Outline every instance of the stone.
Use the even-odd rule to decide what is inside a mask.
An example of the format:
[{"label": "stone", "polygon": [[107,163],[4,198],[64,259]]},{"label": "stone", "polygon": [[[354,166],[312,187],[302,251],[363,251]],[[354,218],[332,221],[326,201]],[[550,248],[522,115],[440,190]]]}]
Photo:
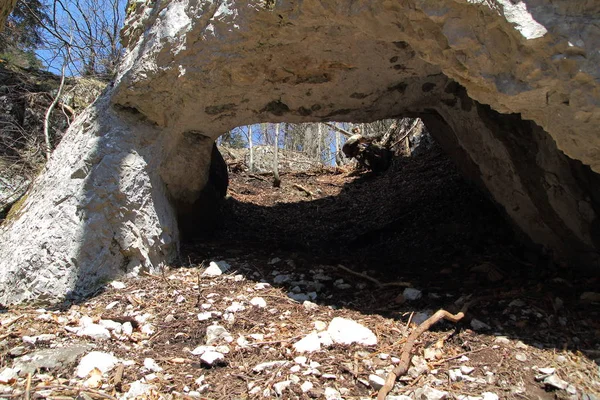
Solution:
[{"label": "stone", "polygon": [[527,356],[523,353],[518,353],[515,355],[515,359],[519,360],[517,361],[526,362],[527,360]]},{"label": "stone", "polygon": [[147,384],[140,381],[134,381],[130,386],[129,390],[120,398],[123,399],[131,399],[144,398],[150,392],[155,389],[154,385]]},{"label": "stone", "polygon": [[300,387],[303,393],[306,393],[312,389],[313,389],[314,385],[309,381],[305,381]]},{"label": "stone", "polygon": [[83,327],[77,331],[77,336],[86,336],[91,338],[95,340],[107,340],[111,338],[110,332],[104,327],[100,325],[96,324],[90,324]]},{"label": "stone", "polygon": [[229,264],[227,262],[223,261],[211,261],[208,268],[202,273],[203,278],[204,277],[214,277],[219,276],[226,272],[231,268]]},{"label": "stone", "polygon": [[157,362],[154,359],[150,358],[145,358],[144,361],[144,366],[148,371],[155,372],[159,372],[163,370],[163,368],[159,366]]},{"label": "stone", "polygon": [[482,395],[483,400],[499,400],[499,396],[496,394],[492,392],[483,392]]},{"label": "stone", "polygon": [[[294,123],[329,120],[366,121],[405,115],[420,116],[438,143],[455,161],[463,173],[481,186],[529,241],[543,247],[558,260],[597,272],[600,258],[597,191],[600,167],[600,80],[597,24],[594,2],[510,1],[407,1],[401,3],[377,0],[367,7],[327,0],[260,2],[250,8],[243,2],[226,3],[165,0],[157,11],[155,2],[140,2],[129,12],[122,32],[124,51],[114,80],[95,103],[77,117],[10,221],[0,228],[0,304],[8,305],[31,300],[59,301],[67,297],[80,297],[127,273],[143,270],[157,272],[176,257],[187,225],[202,227],[217,217],[217,206],[227,189],[226,168],[213,141],[233,127],[269,120]],[[306,36],[316,25],[327,28]],[[268,44],[257,45],[257,38],[268,38]],[[201,38],[191,46],[189,37]]]},{"label": "stone", "polygon": [[330,387],[326,387],[324,390],[324,395],[326,400],[341,400],[343,399],[340,393],[340,392],[335,389]]},{"label": "stone", "polygon": [[321,347],[321,340],[317,332],[313,332],[301,339],[293,345],[294,349],[299,353],[320,351]]},{"label": "stone", "polygon": [[481,331],[490,330],[491,328],[489,325],[481,321],[476,319],[472,319],[471,322],[471,326],[473,330],[477,331]]},{"label": "stone", "polygon": [[111,354],[97,351],[93,351],[82,358],[79,363],[77,367],[75,372],[78,377],[83,378],[87,377],[94,369],[96,369],[103,373],[110,371],[120,360]]},{"label": "stone", "polygon": [[86,344],[68,346],[49,349],[41,349],[25,355],[14,360],[13,368],[18,369],[21,374],[25,375],[29,373],[34,373],[38,370],[54,371],[63,368],[69,367],[75,364],[78,358],[83,354],[90,350],[93,346]]},{"label": "stone", "polygon": [[287,366],[290,362],[285,360],[280,360],[282,361],[274,361],[257,364],[253,369],[254,372],[260,372],[271,369],[276,368]]},{"label": "stone", "polygon": [[292,381],[291,380],[288,380],[280,382],[274,384],[273,387],[273,388],[275,392],[278,396],[282,396],[284,391],[291,385]]},{"label": "stone", "polygon": [[207,327],[206,336],[206,345],[210,345],[221,340],[223,340],[229,343],[233,341],[233,336],[223,327],[219,325],[212,325]]},{"label": "stone", "polygon": [[379,390],[385,383],[385,379],[379,376],[380,375],[370,374],[368,378],[369,383],[372,388],[376,390]]},{"label": "stone", "polygon": [[372,331],[360,324],[354,321],[336,316],[330,323],[327,330],[333,342],[346,345],[356,343],[366,346],[377,345],[377,339]]},{"label": "stone", "polygon": [[419,290],[414,288],[405,288],[403,292],[403,296],[406,301],[415,301],[422,298],[422,291]]},{"label": "stone", "polygon": [[580,301],[583,303],[587,303],[600,302],[600,293],[596,292],[583,292],[580,297]]},{"label": "stone", "polygon": [[221,353],[216,351],[207,351],[202,354],[200,358],[202,362],[206,363],[204,364],[212,365],[219,361],[223,361],[225,356]]},{"label": "stone", "polygon": [[553,374],[546,377],[543,381],[545,385],[555,389],[559,389],[566,390],[570,384],[557,376]]},{"label": "stone", "polygon": [[18,376],[18,371],[19,370],[6,367],[0,373],[0,384],[11,384],[17,380]]},{"label": "stone", "polygon": [[424,385],[423,387],[416,390],[415,393],[415,400],[443,400],[449,398],[448,392],[443,391],[433,388],[428,385]]},{"label": "stone", "polygon": [[255,297],[250,300],[250,304],[257,307],[262,308],[266,307],[267,305],[266,301],[261,297]]}]

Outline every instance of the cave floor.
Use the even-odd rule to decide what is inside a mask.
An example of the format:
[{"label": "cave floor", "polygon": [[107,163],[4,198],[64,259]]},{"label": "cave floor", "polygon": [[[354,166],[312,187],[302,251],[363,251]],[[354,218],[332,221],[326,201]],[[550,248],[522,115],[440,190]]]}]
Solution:
[{"label": "cave floor", "polygon": [[[183,245],[181,261],[160,275],[145,274],[109,284],[92,299],[54,309],[13,308],[0,315],[0,370],[37,351],[85,343],[119,358],[120,366],[81,378],[73,377],[73,364],[33,374],[29,384],[31,398],[120,398],[137,387],[144,393],[140,398],[256,399],[261,398],[375,398],[377,391],[376,375],[383,379],[401,357],[403,343],[420,322],[441,308],[455,313],[467,302],[475,301],[458,323],[440,322],[420,336],[412,350],[414,367],[398,381],[390,394],[415,399],[589,399],[600,398],[600,305],[582,300],[584,292],[597,292],[598,278],[581,277],[520,245],[493,205],[461,177],[447,157],[435,150],[421,157],[397,158],[389,171],[379,175],[332,168],[308,172],[282,174],[282,187],[273,189],[270,176],[238,172],[231,173],[229,196],[223,206],[220,226],[210,237]],[[327,343],[324,331],[335,317],[350,319],[369,329],[377,339],[377,345]],[[214,350],[224,357],[211,363],[202,360],[209,325],[220,324],[231,336],[216,341]],[[109,338],[97,339],[82,334],[85,317],[97,322],[110,320],[120,328],[110,330]],[[7,384],[0,384],[0,399],[24,396],[28,383],[22,375]],[[296,345],[313,332],[320,332],[319,351],[300,353]],[[210,261],[225,261],[230,269],[215,277],[203,275]],[[125,332],[123,323],[130,322],[134,332]],[[30,338],[43,334],[56,335],[35,340]],[[153,359],[161,369],[145,359]]]}]

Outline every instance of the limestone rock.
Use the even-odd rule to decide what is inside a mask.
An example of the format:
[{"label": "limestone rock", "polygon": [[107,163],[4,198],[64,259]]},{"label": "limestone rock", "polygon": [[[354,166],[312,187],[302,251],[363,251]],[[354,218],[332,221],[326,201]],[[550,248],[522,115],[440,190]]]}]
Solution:
[{"label": "limestone rock", "polygon": [[465,175],[487,190],[519,232],[548,249],[557,259],[597,270],[600,264],[599,176],[592,171],[600,171],[600,60],[599,5],[593,1],[437,1],[370,2],[368,7],[335,0],[256,2],[164,0],[158,13],[153,2],[141,3],[129,16],[123,31],[126,50],[114,82],[95,103],[76,119],[21,205],[18,216],[0,228],[0,303],[7,305],[33,299],[54,301],[91,293],[102,284],[126,272],[144,269],[154,272],[177,256],[180,234],[198,225],[202,212],[210,214],[226,186],[223,163],[213,140],[234,127],[262,121],[299,122],[331,120],[368,121],[406,114],[420,117],[437,142],[452,156]]}]

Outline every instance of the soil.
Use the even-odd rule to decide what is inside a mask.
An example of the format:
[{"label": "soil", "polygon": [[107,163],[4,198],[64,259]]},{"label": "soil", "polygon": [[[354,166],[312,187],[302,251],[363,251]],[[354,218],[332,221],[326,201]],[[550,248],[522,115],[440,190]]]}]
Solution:
[{"label": "soil", "polygon": [[[424,372],[401,377],[391,394],[416,397],[418,388],[429,386],[447,392],[448,399],[494,393],[501,399],[599,398],[600,394],[600,306],[580,299],[584,292],[598,292],[598,277],[579,276],[568,266],[554,264],[549,258],[521,244],[495,205],[462,177],[443,153],[436,149],[418,157],[397,157],[388,171],[378,174],[335,168],[281,174],[281,187],[273,188],[271,175],[236,172],[230,175],[229,194],[222,207],[221,225],[211,236],[182,246],[182,260],[160,276],[148,274],[125,280],[126,289],[110,287],[87,301],[49,310],[14,308],[2,314],[4,334],[0,333],[0,367],[10,366],[16,357],[9,350],[22,344],[22,336],[55,332],[62,344],[88,340],[70,332],[83,316],[121,321],[148,314],[153,330],[145,332],[141,321],[129,337],[113,333],[110,340],[94,342],[96,347],[132,363],[125,363],[121,379],[113,369],[87,389],[83,379],[73,378],[72,366],[31,380],[31,393],[99,398],[120,397],[133,382],[143,379],[155,387],[144,398],[162,397],[222,399],[275,398],[274,383],[301,378],[283,391],[282,398],[325,398],[325,388],[334,388],[346,399],[373,398],[378,391],[368,383],[370,374],[385,376],[400,356],[407,337],[416,327],[415,321],[442,308],[454,313],[467,301],[475,301],[458,323],[440,322],[419,337],[411,353],[422,358],[428,349],[434,352]],[[335,316],[355,320],[376,333],[377,346],[335,345],[305,355],[315,368],[299,364],[298,373],[290,369],[298,355],[292,345],[315,329],[315,322],[329,323]],[[206,328],[215,322],[224,326],[234,337],[223,362],[208,366],[189,352],[205,342]],[[247,308],[233,314],[233,322],[222,316],[200,322],[196,315],[207,310],[224,312],[237,300]],[[562,391],[541,381],[539,368],[556,367],[555,375],[572,385]],[[226,260],[233,269],[221,276],[209,279],[201,274],[209,261]],[[289,364],[259,373],[252,369],[261,362],[288,360]],[[164,370],[150,375],[143,367],[145,358],[154,358]],[[475,368],[465,379],[451,379],[451,372],[464,365]],[[23,377],[11,385],[14,396],[24,394],[28,383]],[[315,306],[290,298],[316,291]],[[406,286],[419,290],[422,297],[413,300],[403,295]],[[249,305],[250,297],[261,296],[268,305],[264,308]],[[314,388],[303,393],[300,383],[311,382]],[[30,345],[28,352],[48,345]],[[265,288],[256,285],[262,281],[271,284]],[[204,375],[204,385],[194,382]],[[240,344],[240,335],[249,343]]]}]

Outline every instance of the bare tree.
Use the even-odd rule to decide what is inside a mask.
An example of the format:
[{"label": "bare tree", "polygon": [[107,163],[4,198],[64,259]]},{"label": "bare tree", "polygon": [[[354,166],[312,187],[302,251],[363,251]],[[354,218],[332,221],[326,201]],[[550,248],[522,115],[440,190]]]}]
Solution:
[{"label": "bare tree", "polygon": [[273,153],[274,154],[273,161],[273,173],[274,177],[273,184],[274,187],[280,187],[281,183],[278,167],[279,162],[278,155],[278,146],[279,138],[280,124],[275,124],[274,150]]},{"label": "bare tree", "polygon": [[[52,145],[50,133],[50,118],[53,110],[59,101],[63,91],[65,82],[66,74],[66,69],[70,61],[71,47],[67,45],[66,54],[65,53],[61,74],[61,79],[59,87],[56,95],[54,99],[48,108],[45,115],[44,122],[44,135],[45,141],[46,159],[49,160],[52,150]],[[70,43],[72,40],[71,36]]]}]

